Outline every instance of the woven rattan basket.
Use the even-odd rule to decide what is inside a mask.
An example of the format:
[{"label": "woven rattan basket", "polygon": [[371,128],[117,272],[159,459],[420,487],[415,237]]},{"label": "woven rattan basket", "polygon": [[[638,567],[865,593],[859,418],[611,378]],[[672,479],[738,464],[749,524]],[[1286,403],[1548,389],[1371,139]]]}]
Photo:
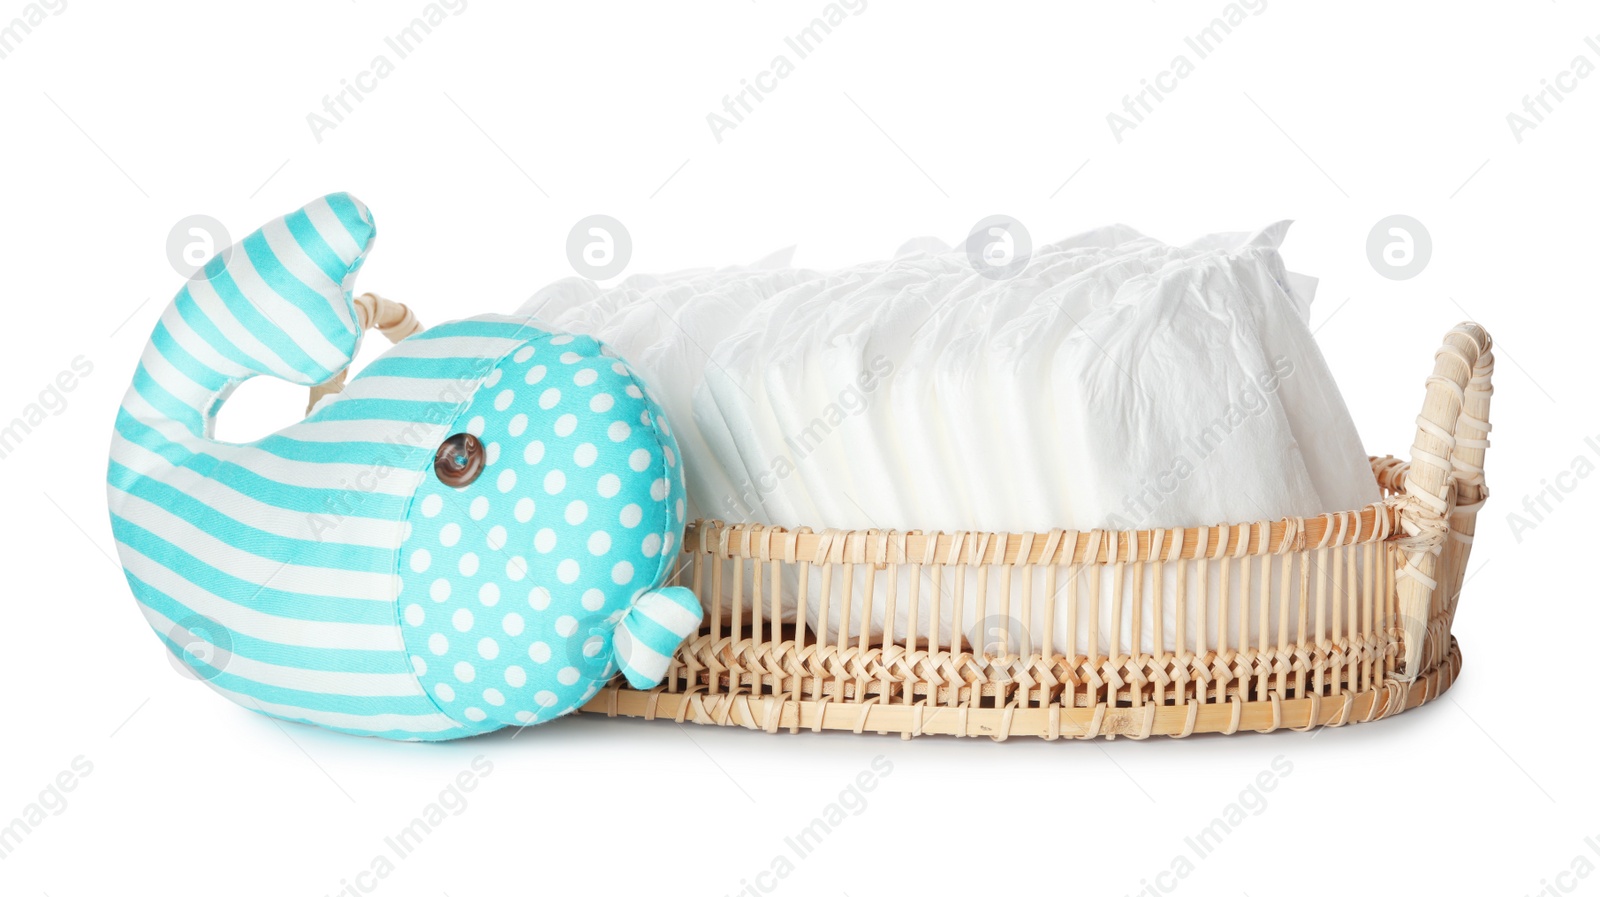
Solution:
[{"label": "woven rattan basket", "polygon": [[[707,612],[703,630],[679,649],[663,685],[646,692],[613,682],[583,712],[782,731],[813,730],[1055,739],[1300,729],[1377,720],[1434,699],[1453,683],[1461,658],[1451,631],[1478,512],[1487,493],[1483,478],[1493,362],[1489,335],[1468,322],[1448,333],[1435,358],[1409,463],[1387,456],[1370,462],[1384,498],[1370,507],[1319,516],[1170,530],[1013,533],[799,530],[700,521],[687,530],[677,583],[693,588]],[[937,621],[948,606],[954,620],[1020,609],[1024,628],[1040,582],[1046,594],[1040,644],[1013,654],[1005,636],[976,650],[965,638],[942,644]],[[1051,645],[1056,615],[1087,620],[1086,632],[1099,633],[1106,612],[1114,625],[1109,644],[1092,634],[1085,652]],[[931,622],[869,633],[870,604],[850,619],[852,605],[876,594],[906,607],[906,620]],[[807,623],[807,600],[824,602],[816,617],[839,621],[826,642]],[[798,602],[797,623],[781,623],[786,587]],[[1161,613],[1175,614],[1176,646],[1163,643]],[[1163,572],[1175,572],[1176,594],[1163,595]],[[1141,626],[1154,622],[1152,643],[1141,643]]]},{"label": "woven rattan basket", "polygon": [[[706,610],[703,630],[680,647],[661,686],[642,692],[614,679],[582,712],[782,731],[814,730],[1056,739],[1302,729],[1379,719],[1425,703],[1450,687],[1462,661],[1451,631],[1479,509],[1488,493],[1483,478],[1493,366],[1490,336],[1474,323],[1451,329],[1434,359],[1409,463],[1387,456],[1370,460],[1384,499],[1365,508],[1312,517],[1163,530],[1020,533],[809,530],[700,521],[688,527],[674,583],[692,588]],[[998,641],[977,646],[960,636],[941,642],[939,621],[947,609],[951,620],[1000,618],[1040,630],[1039,645],[1013,645],[1004,628]],[[361,323],[397,341],[422,328],[404,306],[366,293],[356,303]],[[868,624],[878,594],[888,603],[882,619],[920,621],[874,635]],[[1087,650],[1051,644],[1058,616],[1070,632],[1089,632]],[[817,601],[816,619],[835,621],[826,641],[808,623],[808,601]],[[343,375],[313,391],[313,400],[342,388]],[[1175,624],[1175,639],[1164,643],[1162,614]],[[786,588],[797,606],[784,622]],[[1027,619],[1042,604],[1044,620]]]}]

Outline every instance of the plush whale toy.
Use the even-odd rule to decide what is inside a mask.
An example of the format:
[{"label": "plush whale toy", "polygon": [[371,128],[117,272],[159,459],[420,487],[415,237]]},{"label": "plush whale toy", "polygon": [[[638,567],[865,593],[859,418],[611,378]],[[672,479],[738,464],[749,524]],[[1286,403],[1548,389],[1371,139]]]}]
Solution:
[{"label": "plush whale toy", "polygon": [[529,318],[486,315],[445,324],[402,340],[301,421],[255,442],[228,445],[212,437],[217,410],[240,383],[262,373],[307,386],[327,382],[351,363],[363,332],[350,288],[376,234],[370,211],[348,194],[333,194],[277,219],[214,258],[180,290],[157,324],[117,416],[108,475],[108,500],[120,561],[145,617],[173,654],[222,695],[263,714],[358,734],[410,740],[443,740],[546,721],[577,709],[619,670],[637,688],[658,685],[679,642],[698,629],[702,609],[688,589],[665,586],[682,535],[685,495],[676,444],[662,411],[627,365],[591,338],[546,332]]}]

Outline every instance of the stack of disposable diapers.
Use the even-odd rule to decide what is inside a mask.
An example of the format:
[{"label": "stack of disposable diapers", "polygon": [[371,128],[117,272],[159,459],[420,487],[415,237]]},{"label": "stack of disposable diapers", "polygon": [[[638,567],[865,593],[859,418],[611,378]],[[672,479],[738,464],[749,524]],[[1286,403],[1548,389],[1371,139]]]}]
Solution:
[{"label": "stack of disposable diapers", "polygon": [[[1252,521],[1360,508],[1380,498],[1361,441],[1307,323],[1315,280],[1287,272],[1278,251],[1287,221],[1253,234],[1218,234],[1173,247],[1116,225],[1040,247],[1012,277],[993,280],[974,269],[965,252],[918,240],[896,258],[825,271],[790,268],[784,256],[748,268],[630,277],[610,288],[571,278],[542,289],[521,309],[558,329],[594,335],[629,360],[651,386],[674,426],[684,458],[691,518],[826,528],[1014,532],[1101,528],[1122,530]],[[945,619],[940,630],[965,632],[975,621]],[[821,633],[838,625],[835,619],[809,621]]]}]

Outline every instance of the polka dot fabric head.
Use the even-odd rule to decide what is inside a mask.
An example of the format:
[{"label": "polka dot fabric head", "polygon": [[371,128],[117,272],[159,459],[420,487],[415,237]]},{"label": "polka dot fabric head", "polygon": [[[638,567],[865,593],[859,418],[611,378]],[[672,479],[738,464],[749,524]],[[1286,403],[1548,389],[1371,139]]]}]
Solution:
[{"label": "polka dot fabric head", "polygon": [[399,560],[403,587],[397,603],[405,645],[417,679],[441,711],[474,731],[542,722],[571,711],[593,696],[617,671],[616,630],[628,612],[670,573],[684,522],[684,491],[676,443],[659,408],[627,366],[591,337],[542,334],[499,360],[460,414],[455,429],[475,435],[484,447],[485,467],[474,482],[457,489],[429,474],[414,496]]}]

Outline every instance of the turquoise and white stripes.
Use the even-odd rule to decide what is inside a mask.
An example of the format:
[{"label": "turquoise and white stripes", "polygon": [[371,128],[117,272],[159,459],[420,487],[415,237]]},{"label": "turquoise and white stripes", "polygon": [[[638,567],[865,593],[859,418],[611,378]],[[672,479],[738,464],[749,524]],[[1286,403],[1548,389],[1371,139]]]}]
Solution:
[{"label": "turquoise and white stripes", "polygon": [[352,197],[336,193],[272,222],[213,259],[176,296],[155,329],[135,377],[133,391],[142,401],[136,408],[147,422],[177,422],[196,435],[210,435],[210,423],[218,404],[243,380],[264,373],[306,386],[322,382],[347,365],[360,338],[349,288],[369,249],[376,232],[368,209]]},{"label": "turquoise and white stripes", "polygon": [[[338,192],[266,225],[209,263],[165,309],[118,412],[106,481],[110,518],[128,582],[154,632],[215,691],[259,712],[348,732],[399,739],[448,739],[494,727],[418,681],[427,660],[401,630],[399,594],[428,592],[400,562],[420,486],[431,483],[434,448],[459,429],[482,392],[513,356],[545,352],[555,338],[523,317],[481,317],[440,326],[395,346],[305,421],[243,446],[211,439],[218,406],[248,377],[266,373],[304,386],[324,381],[348,364],[360,339],[349,287],[373,240],[373,219],[361,202]],[[676,456],[665,424],[637,427],[660,414],[647,397],[640,405],[615,408],[606,418],[629,415],[646,447],[667,484],[624,485],[624,498],[644,496],[643,525],[671,543],[682,530],[682,475],[660,459]],[[650,592],[653,581],[608,584],[623,609]],[[510,412],[553,419],[563,408],[541,409],[530,390]],[[682,630],[689,608],[675,604],[663,627]],[[653,635],[637,639],[668,655],[676,645]],[[620,391],[626,365],[603,357]],[[585,353],[563,352],[599,361],[603,351],[596,343]],[[595,582],[584,578],[570,586],[595,591]]]},{"label": "turquoise and white stripes", "polygon": [[[445,736],[458,726],[429,702],[414,679],[394,623],[394,554],[406,502],[461,397],[433,408],[434,425],[418,427],[412,402],[396,409],[355,400],[338,415],[321,415],[251,445],[226,445],[210,440],[216,411],[239,382],[261,373],[308,385],[324,381],[350,362],[359,338],[349,287],[375,236],[370,212],[355,199],[339,193],[275,221],[218,256],[181,290],[158,322],[117,418],[107,479],[113,529],[130,586],[155,631],[214,688],[243,705],[273,715],[355,732],[408,738]],[[460,387],[456,374],[429,358],[434,370],[417,379],[417,396]],[[352,463],[351,440],[373,441],[378,464]],[[474,343],[461,365],[481,364],[481,347]]]},{"label": "turquoise and white stripes", "polygon": [[703,617],[703,611],[693,591],[680,587],[669,587],[642,595],[619,625],[615,635],[615,651],[618,664],[624,677],[635,688],[645,689],[660,683],[666,673],[671,656],[685,639],[697,631]]}]

